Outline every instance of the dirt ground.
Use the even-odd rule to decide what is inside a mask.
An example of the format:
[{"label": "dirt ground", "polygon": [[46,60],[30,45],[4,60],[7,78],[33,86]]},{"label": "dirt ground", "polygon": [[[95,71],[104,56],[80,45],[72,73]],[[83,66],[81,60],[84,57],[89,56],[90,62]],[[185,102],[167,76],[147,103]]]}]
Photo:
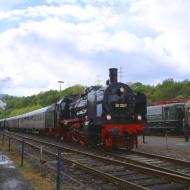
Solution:
[{"label": "dirt ground", "polygon": [[34,190],[29,183],[25,181],[19,173],[19,172],[15,167],[12,161],[0,151],[0,190]]},{"label": "dirt ground", "polygon": [[161,155],[168,156],[172,157],[173,158],[183,159],[189,161],[190,161],[190,142],[185,142],[184,138],[170,137],[162,136],[164,137],[146,136],[145,137],[145,144],[143,144],[143,139],[141,135],[138,139],[139,141],[139,145],[137,150],[140,151],[148,152]]}]

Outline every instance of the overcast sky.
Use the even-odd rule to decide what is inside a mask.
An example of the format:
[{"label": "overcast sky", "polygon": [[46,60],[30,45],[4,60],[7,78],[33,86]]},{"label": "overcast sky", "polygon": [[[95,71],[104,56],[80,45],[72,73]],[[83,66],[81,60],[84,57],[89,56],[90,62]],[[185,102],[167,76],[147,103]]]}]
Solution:
[{"label": "overcast sky", "polygon": [[167,78],[174,78],[174,80],[180,80],[189,79],[190,73],[190,0],[83,0],[0,0],[0,93],[7,93],[11,95],[24,96],[35,94],[47,90],[54,89],[59,90],[58,80],[64,80],[63,89],[74,84],[91,85],[97,83],[97,75],[99,75],[99,80],[103,85],[108,77],[108,68],[113,67],[122,68],[122,82],[141,82],[147,84],[156,84]]}]

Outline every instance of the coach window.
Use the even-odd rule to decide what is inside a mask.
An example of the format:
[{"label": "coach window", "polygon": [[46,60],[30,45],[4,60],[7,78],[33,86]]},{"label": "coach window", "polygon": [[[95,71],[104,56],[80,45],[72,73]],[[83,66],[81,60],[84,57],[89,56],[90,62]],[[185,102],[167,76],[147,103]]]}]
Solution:
[{"label": "coach window", "polygon": [[63,109],[64,111],[66,103],[64,102],[62,102],[60,106],[62,111]]},{"label": "coach window", "polygon": [[179,119],[183,119],[185,114],[184,112],[184,108],[182,106],[178,106],[177,108],[178,116],[179,114]]}]

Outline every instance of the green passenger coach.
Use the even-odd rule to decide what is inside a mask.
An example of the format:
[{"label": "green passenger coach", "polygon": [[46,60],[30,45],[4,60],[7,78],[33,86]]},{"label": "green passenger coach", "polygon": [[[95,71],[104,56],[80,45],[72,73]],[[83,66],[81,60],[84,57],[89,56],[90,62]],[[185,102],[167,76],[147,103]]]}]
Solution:
[{"label": "green passenger coach", "polygon": [[175,103],[171,104],[168,104],[152,106],[148,106],[147,109],[147,120],[148,124],[147,126],[147,130],[153,132],[164,132],[168,131],[171,132],[178,133],[182,131],[182,121],[184,117],[185,117],[184,112],[185,103]]}]

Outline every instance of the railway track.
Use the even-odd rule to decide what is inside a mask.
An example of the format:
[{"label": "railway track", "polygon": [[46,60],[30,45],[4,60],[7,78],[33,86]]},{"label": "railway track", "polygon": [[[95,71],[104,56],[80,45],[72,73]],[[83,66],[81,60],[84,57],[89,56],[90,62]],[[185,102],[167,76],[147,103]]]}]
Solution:
[{"label": "railway track", "polygon": [[121,150],[114,153],[110,153],[109,156],[117,160],[120,160],[129,163],[138,164],[142,166],[147,167],[161,171],[167,172],[170,173],[174,173],[172,174],[188,177],[190,177],[190,162],[188,161],[176,159],[170,157],[162,156],[154,154],[147,153],[138,151],[132,151],[128,152]]},{"label": "railway track", "polygon": [[[26,143],[30,146],[36,149],[40,150],[41,145],[43,145],[43,152],[50,155],[54,157],[56,156],[56,149],[58,148],[62,151],[62,155],[63,163],[67,163],[75,168],[73,172],[79,171],[77,175],[81,175],[80,171],[84,171],[87,176],[90,175],[92,179],[94,175],[99,180],[93,180],[95,184],[98,181],[101,185],[109,183],[113,184],[108,189],[140,189],[144,190],[153,189],[168,189],[172,190],[177,189],[188,189],[190,186],[190,176],[185,173],[186,172],[181,173],[181,171],[175,174],[174,170],[166,169],[162,167],[158,167],[159,162],[160,164],[164,161],[152,159],[149,154],[149,158],[143,157],[141,153],[134,152],[127,155],[123,153],[114,153],[109,154],[99,153],[96,152],[96,154],[71,148],[65,147],[65,146],[47,142],[34,138],[28,137],[24,137],[20,135],[14,133],[14,137],[22,139],[23,137]],[[65,169],[69,166],[64,166]],[[154,166],[155,163],[157,166]],[[70,169],[67,170],[70,171]]]}]

